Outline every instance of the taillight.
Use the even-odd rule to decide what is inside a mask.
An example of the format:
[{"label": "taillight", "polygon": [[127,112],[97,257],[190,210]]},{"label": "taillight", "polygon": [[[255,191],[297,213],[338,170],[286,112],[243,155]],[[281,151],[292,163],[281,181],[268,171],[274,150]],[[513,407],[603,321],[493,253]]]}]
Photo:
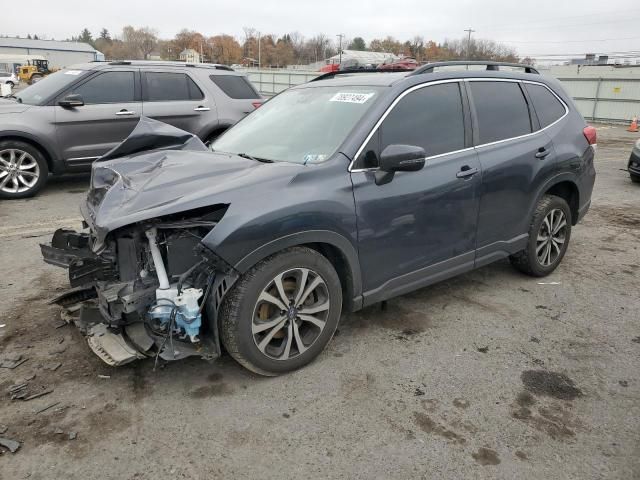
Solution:
[{"label": "taillight", "polygon": [[259,108],[262,104],[262,102],[260,101],[255,101],[253,102],[252,103],[252,104],[254,108],[255,109]]},{"label": "taillight", "polygon": [[592,126],[586,126],[583,131],[585,137],[590,145],[596,145],[597,143],[597,133],[596,129]]}]

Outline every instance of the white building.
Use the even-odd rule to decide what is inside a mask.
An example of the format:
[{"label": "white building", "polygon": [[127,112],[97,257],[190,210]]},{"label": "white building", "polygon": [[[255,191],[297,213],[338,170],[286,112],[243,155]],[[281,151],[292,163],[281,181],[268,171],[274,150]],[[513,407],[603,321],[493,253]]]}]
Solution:
[{"label": "white building", "polygon": [[185,62],[188,63],[201,63],[201,60],[200,55],[196,50],[192,49],[185,49],[180,53],[179,58],[180,60]]},{"label": "white building", "polygon": [[49,61],[50,68],[62,68],[75,64],[88,62],[98,60],[104,60],[104,55],[100,52],[94,49],[90,44],[83,43],[49,40],[38,40],[19,38],[0,38],[0,54],[20,56],[24,55],[37,57],[41,57]]}]

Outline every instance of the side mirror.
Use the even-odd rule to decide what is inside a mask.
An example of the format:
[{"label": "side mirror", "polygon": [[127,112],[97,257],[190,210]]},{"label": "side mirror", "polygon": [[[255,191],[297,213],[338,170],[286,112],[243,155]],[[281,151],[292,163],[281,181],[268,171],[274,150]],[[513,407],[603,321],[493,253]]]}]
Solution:
[{"label": "side mirror", "polygon": [[81,95],[77,94],[69,94],[62,99],[58,101],[58,105],[59,105],[65,108],[71,108],[84,106],[84,101]]},{"label": "side mirror", "polygon": [[425,150],[421,147],[409,145],[395,144],[386,147],[381,153],[379,163],[379,170],[375,176],[377,186],[388,183],[393,179],[395,172],[401,171],[410,172],[420,171],[424,166],[426,154]]}]

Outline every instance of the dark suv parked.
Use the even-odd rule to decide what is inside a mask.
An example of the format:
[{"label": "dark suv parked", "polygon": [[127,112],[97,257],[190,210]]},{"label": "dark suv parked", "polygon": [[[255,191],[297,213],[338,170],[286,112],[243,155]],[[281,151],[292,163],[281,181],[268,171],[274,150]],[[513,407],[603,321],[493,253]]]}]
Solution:
[{"label": "dark suv parked", "polygon": [[56,174],[89,170],[92,162],[124,140],[133,130],[141,116],[155,118],[197,135],[202,141],[209,142],[261,104],[261,97],[245,76],[223,65],[136,61],[96,62],[74,66],[51,75],[8,99],[0,100],[0,198],[21,198],[33,195],[46,183],[49,171]]},{"label": "dark suv parked", "polygon": [[92,185],[82,211],[89,232],[56,231],[51,245],[41,246],[46,262],[67,267],[74,290],[58,299],[63,306],[86,298],[77,324],[88,332],[91,348],[112,366],[146,356],[174,359],[190,355],[216,357],[223,346],[236,360],[253,371],[270,376],[304,366],[322,351],[333,335],[342,312],[354,311],[507,257],[520,270],[535,277],[549,274],[560,264],[570,241],[571,229],[588,211],[595,176],[594,159],[595,130],[588,126],[559,84],[527,67],[524,73],[497,70],[497,64],[488,64],[487,70],[437,71],[437,63],[408,73],[332,73],[279,94],[228,131],[212,144],[213,153],[190,135],[145,119],[128,140],[93,166]]}]

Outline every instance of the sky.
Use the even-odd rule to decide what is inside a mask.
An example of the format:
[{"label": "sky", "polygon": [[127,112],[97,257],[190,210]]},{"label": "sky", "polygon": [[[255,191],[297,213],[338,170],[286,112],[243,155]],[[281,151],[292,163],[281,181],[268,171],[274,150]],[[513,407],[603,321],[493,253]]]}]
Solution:
[{"label": "sky", "polygon": [[[324,0],[320,1],[286,0],[275,2],[252,0],[225,1],[215,0],[111,0],[104,2],[88,2],[84,0],[21,0],[10,7],[14,14],[0,15],[0,35],[25,36],[29,33],[56,39],[65,39],[78,34],[86,26],[95,36],[104,26],[116,37],[124,25],[145,26],[155,29],[161,38],[170,38],[183,28],[198,31],[208,36],[225,33],[241,38],[244,27],[252,27],[265,34],[272,33],[278,35],[293,31],[309,36],[322,32],[334,38],[341,32],[349,39],[359,35],[367,41],[389,35],[401,40],[407,40],[417,35],[439,42],[465,36],[465,29],[472,28],[474,37],[499,41],[514,47],[520,56],[560,58],[587,53],[640,52],[640,3],[634,8],[634,2],[615,0],[538,0],[526,2],[515,0],[448,0],[439,2],[420,0],[372,0],[366,1]],[[25,17],[19,12],[30,12]]]}]

